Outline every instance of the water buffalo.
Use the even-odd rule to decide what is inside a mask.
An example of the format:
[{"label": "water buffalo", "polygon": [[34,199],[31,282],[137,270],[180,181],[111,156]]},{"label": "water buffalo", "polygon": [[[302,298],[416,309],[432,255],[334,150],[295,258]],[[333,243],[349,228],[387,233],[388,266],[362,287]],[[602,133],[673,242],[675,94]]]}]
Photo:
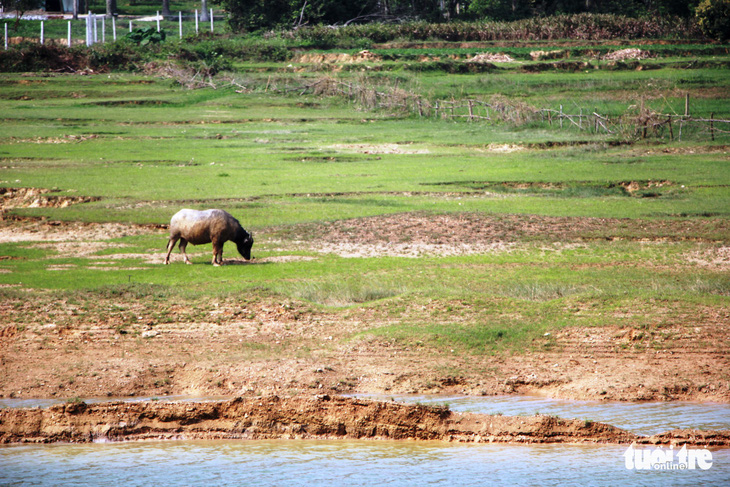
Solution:
[{"label": "water buffalo", "polygon": [[199,245],[212,242],[213,248],[213,256],[212,265],[217,266],[222,265],[222,255],[224,242],[231,240],[235,243],[240,254],[247,260],[251,260],[251,249],[254,242],[252,235],[248,233],[232,215],[220,209],[212,209],[201,211],[189,209],[182,209],[171,218],[170,227],[170,236],[167,246],[167,253],[164,264],[169,264],[170,255],[176,243],[180,241],[179,248],[187,264],[192,264],[185,251],[187,244]]}]

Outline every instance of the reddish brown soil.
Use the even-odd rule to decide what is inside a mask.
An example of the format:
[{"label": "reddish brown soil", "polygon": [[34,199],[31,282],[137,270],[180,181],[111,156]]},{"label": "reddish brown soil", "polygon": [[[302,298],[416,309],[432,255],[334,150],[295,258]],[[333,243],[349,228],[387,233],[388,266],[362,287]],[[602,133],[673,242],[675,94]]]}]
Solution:
[{"label": "reddish brown soil", "polygon": [[143,403],[63,404],[44,409],[20,409],[0,410],[0,443],[19,442],[78,442],[159,439],[297,439],[305,438],[352,439],[436,440],[471,442],[568,443],[637,443],[689,445],[722,447],[730,445],[730,431],[697,431],[678,430],[651,437],[642,437],[606,424],[577,420],[569,420],[548,416],[512,417],[450,412],[449,409],[321,396],[283,399],[275,396],[255,398],[238,398],[225,402],[187,403]]},{"label": "reddish brown soil", "polygon": [[[730,401],[730,331],[730,310],[722,304],[687,306],[671,301],[651,303],[652,319],[641,330],[633,324],[645,312],[639,308],[613,311],[617,325],[562,328],[550,335],[529,350],[491,355],[464,355],[443,350],[413,348],[380,338],[351,338],[354,333],[400,321],[420,322],[456,313],[464,320],[476,319],[478,311],[456,301],[396,302],[398,318],[388,309],[367,306],[341,310],[328,310],[274,297],[226,299],[176,303],[136,297],[133,290],[125,295],[83,295],[61,299],[49,292],[16,290],[0,300],[0,397],[106,397],[177,394],[203,395],[294,394],[304,391],[410,393],[450,393],[480,395],[531,393],[565,398],[611,400],[678,400]],[[441,256],[450,252],[509,251],[511,244],[550,236],[551,245],[576,245],[595,238],[632,239],[654,242],[676,239],[710,239],[729,234],[727,220],[705,219],[648,222],[591,218],[561,218],[511,215],[430,215],[412,214],[367,218],[324,225],[301,225],[284,237],[290,249],[316,240],[308,249],[365,255],[377,248],[381,255],[408,255],[424,251]],[[41,241],[33,245],[53,246],[57,252],[94,259],[69,240],[85,241],[97,251],[117,246],[105,239],[122,234],[158,233],[164,245],[165,231],[152,227],[7,220],[0,225],[0,241]],[[688,269],[701,265],[711,269],[728,269],[730,254],[727,244],[713,247],[711,252],[686,255]],[[570,312],[591,317],[593,303],[577,303]],[[647,263],[646,272],[653,272],[657,264]],[[154,259],[161,262],[164,253],[162,247]]]}]

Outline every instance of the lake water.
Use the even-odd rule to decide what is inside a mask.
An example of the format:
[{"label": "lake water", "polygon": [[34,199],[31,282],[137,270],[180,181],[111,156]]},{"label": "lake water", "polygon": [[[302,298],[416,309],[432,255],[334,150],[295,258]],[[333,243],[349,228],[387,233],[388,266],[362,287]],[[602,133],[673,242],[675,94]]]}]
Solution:
[{"label": "lake water", "polygon": [[[13,445],[0,447],[0,485],[70,486],[75,485],[267,485],[330,485],[359,486],[382,485],[402,486],[409,485],[493,485],[598,486],[610,485],[681,486],[730,486],[730,449],[712,450],[712,467],[706,470],[639,470],[626,468],[624,455],[627,446],[569,445],[453,444],[444,442],[295,440],[255,441],[223,440],[39,445]],[[723,404],[679,403],[609,403],[581,401],[561,401],[532,397],[510,397],[378,396],[378,399],[441,404],[447,403],[454,411],[532,415],[538,413],[608,422],[646,435],[676,427],[730,428],[730,408]]]}]

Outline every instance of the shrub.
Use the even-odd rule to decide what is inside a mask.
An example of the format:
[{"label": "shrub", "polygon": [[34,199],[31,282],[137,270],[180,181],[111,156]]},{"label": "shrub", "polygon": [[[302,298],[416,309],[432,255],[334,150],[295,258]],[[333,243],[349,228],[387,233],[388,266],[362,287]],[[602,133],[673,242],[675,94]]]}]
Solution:
[{"label": "shrub", "polygon": [[89,66],[95,70],[109,70],[113,69],[126,70],[130,71],[136,69],[144,60],[142,54],[130,44],[123,41],[103,44],[95,44],[89,52]]},{"label": "shrub", "polygon": [[137,28],[126,34],[125,38],[134,43],[144,46],[151,43],[155,44],[164,41],[166,38],[166,34],[164,30],[157,31],[156,29],[150,26],[145,28]]},{"label": "shrub", "polygon": [[722,41],[730,39],[730,0],[704,0],[698,6],[696,12],[696,17],[699,27],[706,36]]},{"label": "shrub", "polygon": [[42,45],[35,43],[24,43],[15,48],[0,52],[0,72],[41,72],[45,71],[68,72],[75,72],[89,67],[89,60],[85,51],[77,49],[71,49],[54,45]]}]

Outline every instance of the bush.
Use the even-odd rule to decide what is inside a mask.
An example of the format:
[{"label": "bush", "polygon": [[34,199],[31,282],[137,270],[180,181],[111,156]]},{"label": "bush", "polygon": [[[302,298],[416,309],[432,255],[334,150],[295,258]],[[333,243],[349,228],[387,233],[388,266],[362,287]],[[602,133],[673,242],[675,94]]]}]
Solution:
[{"label": "bush", "polygon": [[699,27],[706,36],[722,41],[730,39],[730,0],[704,0],[698,6],[696,12],[696,17]]},{"label": "bush", "polygon": [[135,69],[144,62],[143,56],[140,52],[127,42],[119,41],[120,42],[101,44],[96,44],[89,50],[89,64],[92,69],[97,70],[110,70],[115,69],[131,71]]},{"label": "bush", "polygon": [[26,43],[5,51],[0,51],[0,72],[42,72],[46,71],[67,72],[79,71],[89,67],[89,60],[85,51],[52,45],[42,45],[35,43]]},{"label": "bush", "polygon": [[155,44],[164,41],[166,38],[166,34],[164,30],[157,31],[154,27],[147,27],[145,28],[137,28],[126,34],[125,38],[136,44],[144,46],[151,43]]}]

